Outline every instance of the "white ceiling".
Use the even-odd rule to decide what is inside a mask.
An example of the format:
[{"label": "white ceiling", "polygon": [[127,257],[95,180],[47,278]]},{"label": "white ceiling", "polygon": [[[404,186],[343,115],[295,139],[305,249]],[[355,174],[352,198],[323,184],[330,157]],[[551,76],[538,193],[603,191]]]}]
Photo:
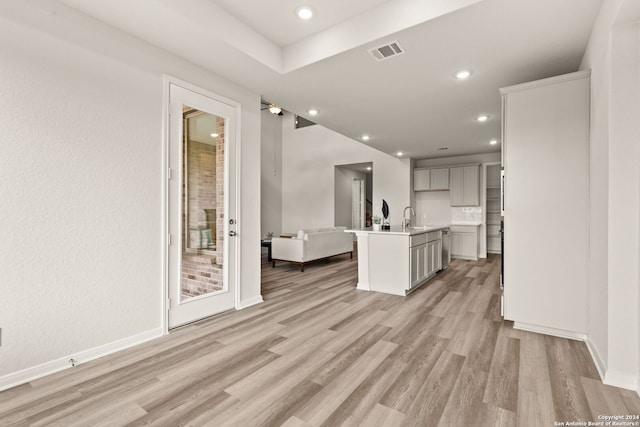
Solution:
[{"label": "white ceiling", "polygon": [[[311,0],[304,2],[297,0],[263,0],[259,1],[213,0],[227,12],[239,19],[257,31],[266,38],[281,47],[286,47],[334,26],[363,13],[390,0]],[[308,21],[300,20],[296,15],[296,10],[303,4],[311,8],[315,13],[313,19]]]},{"label": "white ceiling", "polygon": [[[356,140],[364,133],[371,135],[368,145],[392,154],[399,150],[416,159],[498,151],[500,146],[489,146],[488,140],[500,137],[500,100],[498,88],[574,71],[578,69],[602,0],[188,0],[110,0],[59,0],[102,21],[213,71],[255,91],[270,101]],[[374,60],[367,50],[396,39],[407,53],[381,62]],[[303,22],[296,19],[295,10],[302,5],[310,5],[317,15],[311,21]],[[472,76],[464,81],[457,81],[452,75],[463,67],[472,70]],[[473,119],[480,114],[489,114],[489,120],[481,125]],[[305,111],[316,107],[321,113],[312,119]]]}]

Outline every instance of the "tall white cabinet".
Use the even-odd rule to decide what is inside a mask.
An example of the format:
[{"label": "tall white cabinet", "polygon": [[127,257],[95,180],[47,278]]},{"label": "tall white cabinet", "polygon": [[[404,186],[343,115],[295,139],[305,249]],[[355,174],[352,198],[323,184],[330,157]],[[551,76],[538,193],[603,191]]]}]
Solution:
[{"label": "tall white cabinet", "polygon": [[580,339],[584,338],[587,329],[588,191],[589,110],[589,72],[578,72],[501,89],[503,104],[504,227],[504,317],[513,321],[518,328]]}]

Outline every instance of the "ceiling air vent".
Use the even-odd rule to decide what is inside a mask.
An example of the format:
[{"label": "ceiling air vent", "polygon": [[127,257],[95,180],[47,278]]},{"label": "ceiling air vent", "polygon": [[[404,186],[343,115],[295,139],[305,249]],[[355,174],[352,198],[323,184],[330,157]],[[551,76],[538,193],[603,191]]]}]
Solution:
[{"label": "ceiling air vent", "polygon": [[372,56],[378,61],[386,60],[391,57],[396,56],[405,52],[403,48],[399,44],[397,41],[394,41],[389,43],[370,50],[369,51]]}]

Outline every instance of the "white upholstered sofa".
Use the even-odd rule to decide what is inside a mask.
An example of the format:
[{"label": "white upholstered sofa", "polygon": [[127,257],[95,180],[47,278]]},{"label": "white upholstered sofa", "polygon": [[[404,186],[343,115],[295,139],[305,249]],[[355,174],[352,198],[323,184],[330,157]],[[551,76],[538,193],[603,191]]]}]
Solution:
[{"label": "white upholstered sofa", "polygon": [[337,255],[349,253],[353,259],[353,235],[344,231],[346,227],[336,227],[334,228],[325,228],[304,230],[300,230],[297,235],[291,238],[277,237],[272,238],[272,266],[276,267],[276,261],[286,261],[300,264],[303,273],[305,263],[315,260],[322,259]]}]

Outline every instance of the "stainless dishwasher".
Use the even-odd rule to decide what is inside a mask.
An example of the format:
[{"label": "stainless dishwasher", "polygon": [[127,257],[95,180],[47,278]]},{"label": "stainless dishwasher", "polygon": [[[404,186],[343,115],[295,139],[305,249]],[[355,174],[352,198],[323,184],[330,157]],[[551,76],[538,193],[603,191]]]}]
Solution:
[{"label": "stainless dishwasher", "polygon": [[442,230],[442,268],[443,270],[447,268],[449,264],[450,260],[450,228],[446,228]]}]

